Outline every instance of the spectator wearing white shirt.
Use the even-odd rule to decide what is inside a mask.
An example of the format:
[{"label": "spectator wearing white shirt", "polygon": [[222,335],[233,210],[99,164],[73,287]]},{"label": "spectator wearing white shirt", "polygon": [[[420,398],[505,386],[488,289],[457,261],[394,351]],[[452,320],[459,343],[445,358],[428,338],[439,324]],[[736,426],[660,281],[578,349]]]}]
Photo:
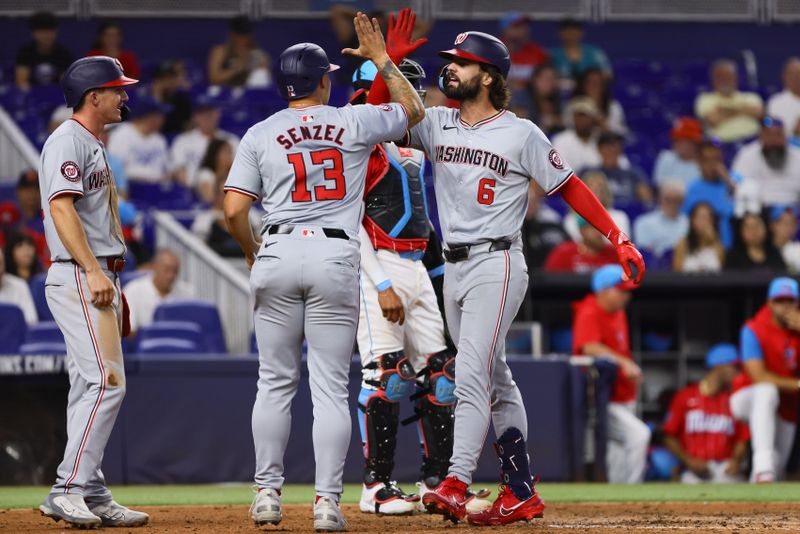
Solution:
[{"label": "spectator wearing white shirt", "polygon": [[792,274],[796,274],[800,273],[800,243],[796,239],[798,228],[798,212],[796,208],[786,205],[773,207],[770,213],[770,231],[772,235],[772,240],[775,247],[780,252],[788,271]]},{"label": "spectator wearing white shirt", "polygon": [[786,61],[783,71],[783,79],[784,91],[774,95],[768,100],[767,111],[769,115],[779,119],[784,123],[784,129],[788,138],[793,136],[800,122],[800,58],[793,57]]},{"label": "spectator wearing white shirt", "polygon": [[703,139],[703,130],[702,125],[698,120],[691,117],[679,117],[675,122],[670,132],[671,148],[660,151],[655,163],[653,179],[657,186],[661,187],[668,182],[679,179],[686,187],[700,175],[700,169],[698,163],[698,148]]},{"label": "spectator wearing white shirt", "polygon": [[742,183],[737,187],[735,195],[737,217],[749,212],[759,212],[762,208],[788,204],[797,204],[800,200],[800,149],[788,144],[782,121],[767,116],[762,122],[759,138],[741,148],[735,158],[732,165],[734,172],[743,177]]},{"label": "spectator wearing white shirt", "polygon": [[12,304],[16,305],[22,310],[25,321],[28,325],[34,324],[38,321],[38,317],[29,286],[23,279],[6,272],[5,265],[5,257],[3,251],[0,249],[0,302]]},{"label": "spectator wearing white shirt", "polygon": [[114,128],[109,137],[108,146],[108,152],[122,161],[129,181],[157,183],[170,179],[167,141],[165,137],[160,131],[163,125],[167,108],[150,97],[144,97],[131,105],[132,122],[126,122]]},{"label": "spectator wearing white shirt", "polygon": [[152,261],[152,272],[131,281],[123,288],[130,308],[131,330],[136,333],[141,327],[150,325],[153,321],[154,312],[160,304],[169,300],[194,298],[194,291],[192,287],[178,280],[180,261],[176,254],[167,249],[162,249],[157,252]]},{"label": "spectator wearing white shirt", "polygon": [[733,142],[750,138],[758,134],[759,128],[759,120],[764,112],[763,100],[758,94],[751,92],[743,92],[738,90],[738,75],[736,63],[730,60],[718,60],[713,63],[711,70],[711,79],[712,91],[698,95],[695,104],[695,114],[706,123],[712,135],[724,142]]},{"label": "spectator wearing white shirt", "polygon": [[235,153],[240,139],[234,134],[218,128],[221,115],[220,111],[213,99],[202,94],[194,103],[192,118],[193,129],[178,135],[174,140],[170,152],[170,165],[178,181],[189,187],[196,187],[199,168],[211,140],[215,138],[228,141]]},{"label": "spectator wearing white shirt", "polygon": [[638,246],[651,250],[656,256],[661,256],[666,252],[672,250],[682,238],[686,236],[689,224],[687,215],[681,211],[685,196],[686,189],[683,182],[677,179],[663,184],[659,192],[659,200],[657,209],[639,216],[634,223],[634,239]]},{"label": "spectator wearing white shirt", "polygon": [[571,117],[572,128],[566,130],[555,135],[552,140],[553,147],[558,151],[564,160],[568,162],[573,169],[581,169],[600,166],[601,159],[597,144],[597,138],[601,116],[601,112],[593,100],[588,97],[579,97],[571,100],[568,109],[568,113]]}]

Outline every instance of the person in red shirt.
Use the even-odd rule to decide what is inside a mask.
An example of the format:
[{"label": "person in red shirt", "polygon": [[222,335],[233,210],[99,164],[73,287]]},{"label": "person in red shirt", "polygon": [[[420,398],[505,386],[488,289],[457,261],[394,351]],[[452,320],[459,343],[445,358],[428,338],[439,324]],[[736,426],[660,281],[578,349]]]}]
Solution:
[{"label": "person in red shirt", "polygon": [[680,481],[686,483],[700,483],[704,482],[729,483],[742,481],[741,464],[746,452],[746,445],[749,440],[749,431],[747,425],[734,419],[729,406],[731,383],[737,371],[735,365],[738,359],[737,346],[730,344],[719,344],[712,347],[706,355],[706,366],[709,370],[703,379],[678,391],[673,398],[663,427],[666,447],[678,457],[684,468]]},{"label": "person in red shirt", "polygon": [[618,365],[618,372],[608,409],[608,443],[606,460],[608,480],[613,483],[638,483],[643,481],[651,433],[649,427],[634,415],[638,384],[642,377],[641,369],[634,361],[630,350],[629,333],[625,309],[630,299],[630,291],[635,286],[629,281],[624,281],[622,268],[617,265],[606,265],[595,271],[592,277],[592,294],[573,304],[573,354],[610,358]]},{"label": "person in red shirt", "polygon": [[131,51],[123,49],[122,44],[123,37],[122,30],[119,24],[112,22],[105,22],[99,26],[95,40],[92,45],[92,49],[87,54],[87,56],[108,56],[118,59],[123,69],[127,76],[137,79],[141,77],[141,71],[138,59],[135,53]]},{"label": "person in red shirt", "polygon": [[530,19],[525,15],[519,12],[510,12],[500,19],[501,39],[507,47],[510,53],[511,66],[507,78],[510,88],[515,89],[524,88],[530,81],[536,68],[548,62],[550,56],[546,50],[531,39],[530,34]]},{"label": "person in red shirt", "polygon": [[753,456],[751,478],[752,482],[771,482],[783,476],[792,448],[798,417],[798,392],[800,388],[798,357],[800,353],[800,311],[797,306],[800,295],[797,281],[786,276],[773,279],[768,288],[768,302],[742,328],[740,336],[740,348],[742,363],[742,371],[733,381],[734,394],[730,398],[731,410],[735,417],[748,423],[752,437]]},{"label": "person in red shirt", "polygon": [[580,273],[587,273],[605,265],[617,263],[616,253],[607,240],[583,218],[578,215],[577,220],[582,242],[566,241],[555,247],[549,254],[544,265],[545,271],[554,271]]}]

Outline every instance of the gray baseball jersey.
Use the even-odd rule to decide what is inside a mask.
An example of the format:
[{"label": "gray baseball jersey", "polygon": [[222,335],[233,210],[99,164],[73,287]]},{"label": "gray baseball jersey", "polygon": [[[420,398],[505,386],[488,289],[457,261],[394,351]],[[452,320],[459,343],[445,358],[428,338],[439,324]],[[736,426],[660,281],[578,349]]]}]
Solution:
[{"label": "gray baseball jersey", "polygon": [[121,256],[125,253],[125,245],[119,227],[118,211],[113,204],[116,200],[113,177],[106,160],[105,148],[101,141],[75,120],[71,119],[61,124],[45,142],[40,159],[39,178],[46,239],[54,261],[71,259],[56,230],[50,211],[50,201],[62,195],[77,195],[74,206],[86,234],[89,246],[96,257]]},{"label": "gray baseball jersey", "polygon": [[567,180],[573,173],[543,133],[533,122],[516,117],[513,113],[504,110],[493,116],[471,126],[461,120],[459,110],[445,107],[427,108],[425,118],[409,132],[406,142],[408,146],[423,149],[432,163],[439,214],[444,242],[450,245],[477,242],[501,238],[516,239],[519,235],[527,208],[527,191],[530,179],[534,179],[546,192],[551,193]]},{"label": "gray baseball jersey", "polygon": [[402,137],[407,120],[403,106],[398,104],[387,104],[379,106],[363,105],[340,108],[317,106],[305,108],[287,108],[250,128],[241,141],[224,189],[238,192],[258,198],[263,191],[262,205],[266,213],[264,225],[313,223],[318,226],[343,229],[356,240],[363,212],[363,194],[369,153],[374,145],[389,139]]},{"label": "gray baseball jersey", "polygon": [[[111,305],[101,309],[91,303],[92,296],[84,270],[77,265],[63,261],[57,261],[49,268],[46,283],[46,301],[65,339],[70,386],[67,414],[67,443],[63,460],[59,466],[52,493],[74,493],[83,496],[87,502],[106,502],[112,498],[100,469],[105,448],[121,405],[125,390],[125,375],[120,335],[121,321],[119,281],[115,274],[106,269],[106,262],[101,261],[100,266],[115,286],[115,294]],[[121,256],[126,250],[120,230],[115,185],[107,163],[103,144],[77,121],[68,120],[53,132],[44,145],[40,161],[39,176],[46,237],[53,260],[69,260],[70,256],[59,236],[50,212],[50,201],[63,195],[76,195],[74,206],[86,235],[90,249],[95,256]]]},{"label": "gray baseball jersey", "polygon": [[[259,354],[259,381],[252,419],[256,456],[255,482],[259,487],[280,490],[284,482],[283,457],[289,439],[291,404],[300,376],[301,347],[304,336],[308,344],[308,365],[314,410],[313,431],[316,470],[315,483],[317,495],[337,498],[342,491],[342,476],[351,430],[347,385],[359,311],[358,271],[359,267],[358,234],[363,212],[363,198],[369,154],[377,143],[401,137],[407,126],[407,118],[401,105],[391,104],[378,106],[286,108],[251,128],[241,141],[224,190],[262,199],[265,226],[292,225],[290,233],[266,233],[249,279],[255,299],[254,322]],[[327,232],[323,229],[342,229],[346,235]]]}]

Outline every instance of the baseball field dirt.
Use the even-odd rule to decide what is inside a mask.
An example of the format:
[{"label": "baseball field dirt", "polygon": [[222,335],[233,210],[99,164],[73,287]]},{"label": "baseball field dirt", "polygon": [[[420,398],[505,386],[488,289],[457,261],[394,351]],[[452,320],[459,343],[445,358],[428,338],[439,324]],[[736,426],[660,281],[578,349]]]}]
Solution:
[{"label": "baseball field dirt", "polygon": [[[681,531],[694,533],[753,532],[800,532],[800,504],[788,502],[780,503],[715,502],[711,503],[674,502],[664,503],[645,502],[641,503],[557,503],[549,506],[543,519],[508,527],[482,528],[489,531],[506,530],[512,531],[617,533],[640,532],[656,533]],[[268,526],[257,529],[248,519],[246,506],[157,506],[143,507],[152,517],[151,525],[138,529],[113,529],[114,533],[192,534],[250,532],[312,532],[311,504],[291,504],[284,507],[284,519],[278,527]],[[478,530],[464,524],[455,526],[435,516],[417,515],[406,517],[379,517],[358,512],[357,505],[349,504],[345,506],[349,533],[412,533],[417,534],[436,533],[445,534],[457,531]],[[0,510],[0,532],[53,534],[64,530],[64,522],[56,523],[31,509]]]}]

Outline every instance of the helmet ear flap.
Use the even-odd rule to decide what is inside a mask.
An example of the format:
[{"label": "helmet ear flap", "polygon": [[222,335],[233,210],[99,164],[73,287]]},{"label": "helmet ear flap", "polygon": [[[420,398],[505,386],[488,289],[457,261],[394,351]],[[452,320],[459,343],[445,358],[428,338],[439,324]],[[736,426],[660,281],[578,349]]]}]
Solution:
[{"label": "helmet ear flap", "polygon": [[448,63],[442,67],[438,76],[437,80],[437,84],[441,92],[445,94],[444,84],[445,86],[445,76],[450,63]]}]

